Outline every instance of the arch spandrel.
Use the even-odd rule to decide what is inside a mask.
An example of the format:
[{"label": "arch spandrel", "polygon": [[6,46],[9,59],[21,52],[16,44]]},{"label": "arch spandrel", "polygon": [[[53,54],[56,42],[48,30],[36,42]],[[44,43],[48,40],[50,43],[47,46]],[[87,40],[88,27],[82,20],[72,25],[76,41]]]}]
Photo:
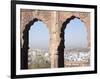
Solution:
[{"label": "arch spandrel", "polygon": [[80,18],[82,20],[87,17],[88,19],[89,17],[90,16],[88,12],[69,12],[65,11],[63,12],[59,12],[59,18],[61,22],[64,22],[66,19],[72,17],[70,16],[75,16]]},{"label": "arch spandrel", "polygon": [[22,32],[26,24],[30,23],[28,22],[35,18],[39,19],[40,20],[46,24],[49,29],[51,25],[50,26],[51,22],[51,18],[52,20],[51,15],[51,11],[44,11],[30,10],[26,10],[28,9],[24,10],[22,8],[21,13],[21,29],[22,27],[21,31],[22,29],[21,33]]},{"label": "arch spandrel", "polygon": [[32,14],[32,10],[26,9],[21,9],[20,16],[21,14],[20,20],[20,24],[21,24],[20,28],[20,32],[21,44],[21,48],[23,45],[23,41],[24,43],[23,36],[23,32],[25,28],[26,24],[28,24],[30,20],[31,21],[33,19]]},{"label": "arch spandrel", "polygon": [[[26,24],[28,24],[30,20],[31,21],[34,18],[32,17],[33,15],[32,15],[32,10],[27,10],[27,9],[21,9],[21,17],[20,20],[21,20],[21,28],[22,28],[21,30],[23,30],[24,29]],[[21,31],[22,32],[22,31]]]},{"label": "arch spandrel", "polygon": [[40,11],[28,9],[22,9],[21,12],[21,19],[20,17],[21,21],[21,47],[23,45],[23,41],[24,43],[22,36],[23,38],[23,32],[26,27],[25,26],[31,21],[35,18],[39,19],[40,20],[47,25],[49,32],[50,34],[51,28],[52,19],[51,21],[52,17],[51,19],[51,11]]},{"label": "arch spandrel", "polygon": [[41,22],[43,22],[47,25],[48,29],[50,29],[51,23],[51,18],[52,20],[51,15],[51,11],[47,11],[35,10],[34,12],[33,10],[33,15],[34,17],[39,19],[43,21]]},{"label": "arch spandrel", "polygon": [[90,13],[88,12],[71,12],[63,11],[65,12],[61,11],[63,12],[59,12],[59,24],[60,30],[63,23],[63,22],[67,21],[65,20],[73,16],[74,16],[78,18],[83,22],[84,22],[85,25],[87,29],[88,35],[87,40],[88,38],[88,44],[89,42],[88,46],[90,47]]}]

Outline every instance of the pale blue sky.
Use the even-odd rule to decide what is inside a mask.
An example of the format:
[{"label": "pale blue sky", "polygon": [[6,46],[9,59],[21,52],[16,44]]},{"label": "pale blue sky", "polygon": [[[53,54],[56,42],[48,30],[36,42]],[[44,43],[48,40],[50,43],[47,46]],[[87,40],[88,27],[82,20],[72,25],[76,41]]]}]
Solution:
[{"label": "pale blue sky", "polygon": [[[69,24],[67,24],[67,26],[65,30],[65,45],[66,47],[65,46],[66,50],[68,48],[83,48],[87,47],[87,35],[86,28],[83,22],[80,20],[76,18],[72,20],[71,20]],[[32,25],[29,31],[29,47],[32,48],[44,49],[48,49],[49,47],[48,48],[49,44],[49,32],[47,28],[46,24],[42,23],[44,22],[39,21],[37,22],[35,22],[34,25]]]},{"label": "pale blue sky", "polygon": [[69,24],[67,24],[65,31],[65,43],[66,49],[69,48],[86,48],[87,46],[87,31],[84,23],[79,19],[75,18],[76,19],[71,20]]},{"label": "pale blue sky", "polygon": [[29,31],[29,47],[32,48],[46,49],[50,48],[48,47],[49,43],[49,32],[46,25],[42,22],[40,21],[36,22],[35,21],[34,25],[32,25]]}]

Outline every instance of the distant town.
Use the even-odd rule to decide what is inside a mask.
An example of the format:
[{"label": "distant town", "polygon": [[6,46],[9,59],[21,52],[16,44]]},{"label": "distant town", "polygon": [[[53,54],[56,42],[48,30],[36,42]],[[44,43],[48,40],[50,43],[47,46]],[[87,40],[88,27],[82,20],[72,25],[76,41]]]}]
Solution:
[{"label": "distant town", "polygon": [[[90,64],[90,50],[91,49],[87,48],[73,49],[75,48],[71,49],[68,49],[64,51],[64,61],[65,67],[76,67],[85,66],[89,66]],[[50,68],[50,55],[49,50],[34,49],[29,49],[28,54],[28,64],[30,69],[43,68]]]}]

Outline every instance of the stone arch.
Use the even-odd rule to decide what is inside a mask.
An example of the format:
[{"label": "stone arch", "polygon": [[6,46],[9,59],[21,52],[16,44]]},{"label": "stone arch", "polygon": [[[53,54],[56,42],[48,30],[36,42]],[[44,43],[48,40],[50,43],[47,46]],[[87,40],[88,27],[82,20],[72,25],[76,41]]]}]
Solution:
[{"label": "stone arch", "polygon": [[59,12],[59,20],[61,28],[62,28],[62,26],[65,21],[73,16],[74,16],[79,19],[83,22],[85,23],[83,24],[85,24],[88,36],[87,38],[88,40],[88,48],[90,48],[91,44],[91,40],[90,42],[91,38],[91,37],[90,33],[91,29],[90,25],[91,27],[90,23],[91,19],[90,21],[90,13],[88,12]]},{"label": "stone arch", "polygon": [[[59,60],[58,65],[60,67],[64,67],[64,56],[65,42],[65,37],[64,36],[66,27],[68,23],[71,23],[69,22],[75,18],[80,19],[83,23],[83,19],[82,21],[79,17],[72,15],[71,17],[66,19],[62,24],[61,30],[60,33],[60,43],[59,43],[57,51],[58,51],[58,62]],[[88,38],[87,39],[88,41]]]},{"label": "stone arch", "polygon": [[[63,32],[61,30],[62,28],[63,30],[62,25],[67,24],[64,22],[71,22],[67,20],[71,20],[73,18],[78,17],[76,18],[81,17],[78,19],[80,19],[85,23],[88,33],[88,40],[89,46],[88,46],[89,48],[91,43],[90,39],[91,41],[90,36],[90,30],[91,32],[90,27],[91,29],[90,24],[90,13],[88,12],[84,12],[68,11],[55,11],[39,10],[25,9],[21,9],[20,16],[21,14],[20,21],[20,37],[21,43],[20,45],[22,50],[21,51],[21,52],[25,51],[23,50],[23,46],[25,47],[24,45],[28,43],[24,43],[25,41],[24,42],[23,37],[26,38],[27,36],[27,32],[25,32],[26,25],[27,26],[30,22],[30,25],[39,20],[42,20],[47,26],[49,31],[50,37],[49,46],[51,61],[51,68],[63,67],[64,65],[63,59],[64,55],[63,57],[63,52],[60,52],[63,50],[64,46],[64,44],[60,42],[62,41],[63,43],[63,39],[60,37],[63,36]],[[27,69],[27,65],[24,67],[20,67],[23,69]],[[22,32],[26,33],[26,36],[22,34],[24,33]],[[27,30],[30,29],[28,26]],[[28,49],[28,45],[26,48]],[[23,57],[25,58],[24,55]],[[22,60],[22,57],[21,58]]]},{"label": "stone arch", "polygon": [[51,32],[51,27],[50,27],[52,22],[51,18],[52,20],[51,16],[51,12],[49,11],[33,10],[31,9],[21,9],[21,11],[20,16],[21,14],[20,21],[20,26],[21,24],[20,29],[20,36],[21,40],[20,38],[21,42],[21,48],[23,45],[23,41],[24,43],[22,36],[23,38],[23,32],[26,26],[29,22],[33,20],[33,18],[38,18],[38,20],[40,20],[47,25],[48,31],[49,29],[49,35]]},{"label": "stone arch", "polygon": [[21,69],[28,69],[28,56],[29,42],[29,31],[32,25],[34,25],[34,23],[38,21],[42,21],[44,23],[42,20],[35,18],[33,20],[29,21],[29,23],[25,25],[25,29],[23,30],[23,34],[22,38],[23,40],[23,44],[21,50]]}]

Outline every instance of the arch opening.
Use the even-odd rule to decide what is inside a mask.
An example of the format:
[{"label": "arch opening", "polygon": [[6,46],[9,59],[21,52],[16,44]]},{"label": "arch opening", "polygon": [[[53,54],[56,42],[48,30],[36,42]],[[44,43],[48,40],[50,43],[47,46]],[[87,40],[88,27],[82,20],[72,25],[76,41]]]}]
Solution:
[{"label": "arch opening", "polygon": [[65,34],[64,38],[65,36],[65,48],[64,53],[65,59],[64,57],[65,67],[71,67],[84,66],[88,66],[90,61],[89,60],[89,55],[88,42],[88,38],[87,40],[88,36],[87,31],[85,24],[79,19],[75,18],[74,19],[70,21],[70,23],[66,25]]},{"label": "arch opening", "polygon": [[[78,65],[82,66],[82,65],[89,65],[89,60],[89,53],[86,52],[89,52],[89,49],[87,49],[88,41],[87,41],[88,39],[87,38],[88,36],[86,27],[84,23],[82,22],[84,21],[79,20],[81,19],[75,16],[72,16],[66,20],[62,25],[60,36],[61,40],[59,45],[58,48],[58,52],[59,56],[58,61],[61,61],[61,62],[58,62],[60,64],[58,65],[62,64],[63,68],[64,67],[74,67],[78,66],[74,64],[77,63],[77,61],[76,62],[72,62],[75,60],[78,60],[82,57],[83,53],[85,53],[87,54],[84,54],[83,59],[86,57],[88,62],[87,62],[86,62],[83,64],[79,64],[79,61],[78,64]],[[72,53],[74,52],[79,52],[76,54]],[[72,60],[72,61],[68,61],[71,60]],[[75,57],[76,55],[76,59]],[[79,55],[79,59],[78,57]],[[64,62],[62,63],[60,63],[62,62]],[[73,63],[70,63],[71,62]],[[86,64],[87,63],[88,63],[88,64]]]},{"label": "arch opening", "polygon": [[49,32],[47,28],[46,23],[45,25],[42,21],[38,21],[33,24],[35,25],[32,25],[29,31],[29,44],[28,57],[29,61],[28,62],[28,68],[30,69],[45,68],[50,68],[50,62],[49,47]]},{"label": "arch opening", "polygon": [[[32,20],[27,24],[26,24],[25,28],[23,32],[23,45],[21,49],[21,69],[26,69],[31,68],[31,69],[34,67],[30,67],[30,64],[33,64],[29,62],[33,62],[34,58],[33,56],[31,59],[30,55],[31,56],[29,52],[31,51],[34,52],[40,52],[40,51],[45,53],[41,56],[45,56],[43,55],[48,56],[49,54],[48,55],[49,51],[48,48],[49,44],[49,40],[48,42],[49,38],[49,32],[46,25],[40,20],[36,18],[35,18]],[[46,63],[50,63],[51,62],[45,61]],[[42,32],[37,32],[40,30]],[[44,66],[41,68],[46,68]],[[36,31],[37,33],[38,34],[35,33]],[[34,51],[33,49],[34,47]],[[38,67],[39,69],[39,66]]]}]

